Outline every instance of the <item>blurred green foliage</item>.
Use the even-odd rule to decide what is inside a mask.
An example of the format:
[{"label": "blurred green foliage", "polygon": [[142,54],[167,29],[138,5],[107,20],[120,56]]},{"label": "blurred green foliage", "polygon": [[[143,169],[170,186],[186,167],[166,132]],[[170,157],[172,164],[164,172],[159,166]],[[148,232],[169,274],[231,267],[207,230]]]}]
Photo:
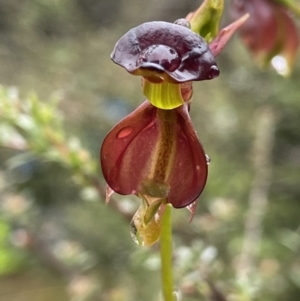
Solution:
[{"label": "blurred green foliage", "polygon": [[[117,39],[129,29],[145,21],[156,20],[174,21],[196,8],[199,3],[194,1],[152,1],[150,6],[145,0],[119,1],[70,0],[58,1],[2,1],[0,3],[0,84],[0,176],[0,299],[13,301],[74,300],[145,301],[160,300],[159,255],[156,246],[150,249],[134,246],[129,234],[129,221],[139,204],[137,199],[118,196],[106,207],[104,199],[104,184],[98,164],[98,155],[101,142],[110,128],[143,100],[139,79],[128,75],[110,61],[109,56]],[[298,301],[300,294],[300,184],[300,103],[299,98],[300,66],[298,61],[291,79],[283,79],[272,72],[258,70],[236,36],[218,58],[221,74],[219,79],[194,84],[192,119],[200,139],[212,160],[207,187],[200,199],[197,213],[192,223],[188,224],[188,211],[174,210],[174,262],[176,283],[185,301],[211,300],[246,301],[255,300],[272,301],[281,300]]]},{"label": "blurred green foliage", "polygon": [[0,220],[0,275],[8,275],[14,272],[19,269],[20,269],[22,260],[23,259],[20,255],[18,251],[13,249],[9,242],[9,238],[10,232],[9,226],[5,220]]}]

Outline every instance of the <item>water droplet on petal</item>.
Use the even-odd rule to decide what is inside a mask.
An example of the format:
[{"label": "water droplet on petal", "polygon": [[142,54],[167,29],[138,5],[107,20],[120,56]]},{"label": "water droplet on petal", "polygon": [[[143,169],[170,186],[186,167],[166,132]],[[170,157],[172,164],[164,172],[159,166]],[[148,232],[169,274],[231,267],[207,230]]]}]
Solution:
[{"label": "water droplet on petal", "polygon": [[205,155],[207,164],[208,166],[211,162],[211,158],[206,154]]},{"label": "water droplet on petal", "polygon": [[177,20],[173,23],[175,24],[186,27],[190,29],[191,29],[191,25],[190,22],[183,18]]},{"label": "water droplet on petal", "polygon": [[117,134],[117,138],[124,138],[128,136],[132,133],[133,129],[133,127],[129,126],[127,127],[126,127],[120,130]]}]

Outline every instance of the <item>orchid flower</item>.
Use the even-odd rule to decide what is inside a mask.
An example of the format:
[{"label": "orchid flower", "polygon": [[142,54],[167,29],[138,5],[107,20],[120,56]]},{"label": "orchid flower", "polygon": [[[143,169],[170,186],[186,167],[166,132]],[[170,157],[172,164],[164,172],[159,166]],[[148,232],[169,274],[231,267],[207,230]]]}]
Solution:
[{"label": "orchid flower", "polygon": [[173,110],[164,110],[156,108],[146,100],[136,110],[126,117],[111,130],[103,142],[101,150],[101,162],[104,178],[111,189],[120,194],[125,195],[134,194],[142,199],[146,207],[153,208],[160,204],[171,203],[174,208],[186,207],[192,204],[199,196],[204,188],[207,177],[207,158],[194,129],[188,111],[189,106],[185,105]]},{"label": "orchid flower", "polygon": [[288,8],[283,1],[259,0],[232,0],[230,9],[231,14],[234,19],[246,13],[250,14],[249,18],[239,30],[240,35],[244,43],[260,66],[264,67],[272,65],[279,74],[286,76],[290,74],[294,64],[299,44],[299,36],[296,25]]},{"label": "orchid flower", "polygon": [[180,89],[180,83],[213,79],[219,75],[219,70],[216,64],[215,59],[204,39],[200,36],[188,28],[189,22],[183,23],[179,20],[174,23],[162,22],[148,22],[130,30],[117,42],[111,57],[114,62],[126,69],[130,74],[143,76],[143,85],[145,95],[154,106],[164,109],[173,109],[182,105],[184,102]]},{"label": "orchid flower", "polygon": [[205,39],[195,32],[207,25],[193,28],[204,15],[209,25],[210,14],[215,9],[218,13],[217,20],[211,19],[213,23],[218,22],[222,14],[223,5],[213,6],[217,3],[222,4],[221,0],[205,0],[201,9],[189,15],[188,20],[180,19],[174,23],[160,22],[147,22],[128,31],[116,44],[111,56],[112,60],[132,74],[142,76],[143,90],[147,100],[134,111],[118,123],[108,134],[102,144],[100,158],[103,174],[109,187],[107,200],[113,191],[123,195],[137,195],[142,201],[142,206],[133,218],[131,225],[132,234],[137,244],[150,245],[158,239],[160,234],[161,218],[166,204],[170,204],[175,208],[187,207],[190,211],[192,218],[196,208],[196,201],[205,187],[208,171],[209,158],[206,154],[193,127],[189,114],[192,92],[192,82],[212,79],[220,75],[215,59],[236,29],[246,20],[245,16],[220,31],[214,26],[214,30],[207,32]]}]

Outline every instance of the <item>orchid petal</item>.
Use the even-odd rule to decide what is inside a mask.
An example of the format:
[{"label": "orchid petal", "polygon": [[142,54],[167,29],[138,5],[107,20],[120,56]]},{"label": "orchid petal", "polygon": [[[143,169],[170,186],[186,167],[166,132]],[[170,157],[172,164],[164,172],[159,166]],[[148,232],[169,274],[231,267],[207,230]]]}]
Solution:
[{"label": "orchid petal", "polygon": [[189,222],[192,222],[194,216],[196,211],[197,205],[197,201],[194,201],[194,202],[187,206],[186,208],[189,210],[190,214]]},{"label": "orchid petal", "polygon": [[248,19],[249,15],[250,14],[245,14],[245,15],[221,30],[216,37],[209,45],[210,49],[215,57],[216,56],[222,51],[223,47],[224,48],[231,37],[242,24]]},{"label": "orchid petal", "polygon": [[[116,192],[123,195],[136,194],[141,179],[144,178],[143,174],[143,170],[147,167],[147,163],[151,155],[152,149],[151,143],[157,139],[159,133],[154,128],[154,126],[156,111],[155,107],[151,106],[149,102],[145,102],[133,112],[118,123],[108,134],[103,142],[101,149],[101,161],[102,171],[108,185]],[[125,161],[124,157],[127,157]]]},{"label": "orchid petal", "polygon": [[103,142],[101,150],[101,162],[103,174],[109,186],[117,193],[126,195],[131,194],[149,196],[153,199],[165,199],[176,208],[185,207],[195,201],[201,193],[205,186],[207,177],[207,165],[205,153],[198,139],[190,118],[187,104],[173,110],[161,110],[154,107],[146,100],[144,103],[112,129]]},{"label": "orchid petal", "polygon": [[113,190],[108,186],[110,185],[106,185],[106,194],[105,203],[108,204],[110,200],[110,197],[113,195],[114,191],[115,190]]},{"label": "orchid petal", "polygon": [[168,196],[168,201],[176,208],[186,207],[197,199],[205,187],[208,171],[205,153],[202,146],[199,141],[188,112],[188,105],[183,105],[177,109],[178,116],[178,122],[180,130],[178,133],[177,144],[177,156],[173,164],[174,171],[172,174],[172,178],[169,179],[170,186],[173,187]]}]

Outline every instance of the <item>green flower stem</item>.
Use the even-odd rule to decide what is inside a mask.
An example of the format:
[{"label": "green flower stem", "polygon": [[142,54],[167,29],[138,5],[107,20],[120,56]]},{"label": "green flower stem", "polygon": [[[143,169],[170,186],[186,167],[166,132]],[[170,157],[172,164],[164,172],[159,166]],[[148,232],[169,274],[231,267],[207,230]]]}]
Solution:
[{"label": "green flower stem", "polygon": [[167,204],[163,215],[162,222],[162,226],[160,242],[161,269],[162,277],[162,286],[164,301],[175,301],[173,293],[174,286],[173,285],[172,259],[172,229],[171,214],[172,206],[169,204]]}]

